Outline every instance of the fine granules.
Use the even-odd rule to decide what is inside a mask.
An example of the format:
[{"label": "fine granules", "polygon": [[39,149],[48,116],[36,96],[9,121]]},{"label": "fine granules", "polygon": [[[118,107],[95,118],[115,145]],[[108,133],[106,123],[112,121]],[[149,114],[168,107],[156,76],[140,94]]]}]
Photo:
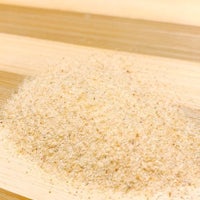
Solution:
[{"label": "fine granules", "polygon": [[165,189],[167,187],[189,186],[195,184],[195,180],[200,179],[200,160],[199,156],[200,140],[199,132],[191,120],[187,118],[181,108],[174,99],[166,96],[157,90],[164,90],[164,86],[156,84],[153,80],[145,80],[134,66],[128,65],[119,60],[115,62],[96,61],[85,63],[67,63],[65,67],[54,67],[47,72],[33,78],[27,79],[19,89],[17,94],[14,94],[4,107],[2,113],[3,124],[11,130],[8,137],[14,144],[18,152],[27,156],[43,168],[49,171],[55,171],[67,180],[72,180],[75,184],[83,183],[89,185],[94,185],[98,188],[115,190],[124,192],[133,191],[143,192],[148,190],[152,192]]}]

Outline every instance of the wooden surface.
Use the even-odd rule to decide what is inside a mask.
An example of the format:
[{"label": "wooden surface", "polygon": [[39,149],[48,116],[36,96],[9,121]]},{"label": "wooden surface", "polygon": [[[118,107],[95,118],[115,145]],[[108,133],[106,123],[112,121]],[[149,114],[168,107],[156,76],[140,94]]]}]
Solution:
[{"label": "wooden surface", "polygon": [[12,4],[24,6],[28,6],[41,8],[46,8],[62,10],[67,10],[94,14],[98,14],[110,16],[117,16],[135,19],[143,19],[156,21],[169,22],[174,23],[191,25],[200,26],[200,11],[199,13],[200,1],[198,0],[145,0],[138,0],[140,1],[132,0],[83,0],[71,0],[73,1],[65,0],[19,0],[0,0],[0,3],[8,4],[12,5]]},{"label": "wooden surface", "polygon": [[0,189],[0,199],[3,200],[29,200],[26,198],[21,196],[10,192],[2,189]]},{"label": "wooden surface", "polygon": [[4,103],[6,99],[10,97],[10,96],[17,88],[18,84],[19,84],[23,81],[24,77],[21,75],[14,73],[12,73],[4,71],[0,71],[0,108],[3,103]]},{"label": "wooden surface", "polygon": [[95,15],[54,10],[50,10],[35,8],[30,8],[17,6],[13,6],[0,4],[0,32],[15,34],[46,39],[82,45],[98,47],[109,49],[121,50],[138,53],[162,56],[196,61],[200,62],[200,27],[173,24],[133,19]]},{"label": "wooden surface", "polygon": [[[81,62],[89,56],[106,54],[111,55],[119,54],[123,56],[129,56],[134,58],[136,66],[146,67],[145,75],[147,79],[153,75],[160,77],[160,81],[169,86],[169,94],[171,89],[176,92],[181,99],[181,105],[189,117],[193,118],[199,125],[200,113],[200,27],[173,24],[131,19],[120,18],[53,10],[48,10],[6,5],[1,4],[0,7],[0,108],[15,90],[16,91],[20,84],[26,76],[36,75],[46,70],[51,66],[56,65],[65,65],[68,57]],[[0,187],[6,190],[0,190],[0,199],[10,200],[23,198],[5,191],[7,190],[35,200],[77,199],[81,196],[87,198],[87,193],[75,195],[69,194],[69,191],[73,192],[68,186],[67,190],[65,184],[57,181],[55,177],[48,176],[34,165],[14,156],[9,152],[0,144]],[[195,200],[200,198],[199,189],[193,193]],[[108,199],[107,197],[100,194],[93,199]],[[118,52],[113,51],[103,50],[106,49],[118,50]],[[119,52],[120,50],[130,52],[128,53]],[[97,47],[92,49],[88,46]],[[154,55],[149,56],[144,54]],[[141,55],[134,54],[141,53]]]}]

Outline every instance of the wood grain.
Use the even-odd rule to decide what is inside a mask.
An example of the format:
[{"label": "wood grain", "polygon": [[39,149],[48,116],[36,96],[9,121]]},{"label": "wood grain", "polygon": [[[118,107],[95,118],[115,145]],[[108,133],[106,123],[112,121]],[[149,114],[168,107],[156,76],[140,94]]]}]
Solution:
[{"label": "wood grain", "polygon": [[6,99],[10,97],[10,96],[17,88],[19,84],[23,81],[24,77],[24,76],[14,73],[4,72],[6,71],[0,71],[0,106],[4,103]]},{"label": "wood grain", "polygon": [[10,192],[2,189],[0,189],[0,199],[3,200],[27,200],[29,199],[16,194]]},{"label": "wood grain", "polygon": [[200,27],[167,23],[124,18],[104,16],[84,13],[79,13],[57,10],[50,10],[46,9],[16,6],[0,4],[0,32],[1,32],[39,38],[89,46],[133,52],[153,55],[183,59],[194,61],[200,61]]},{"label": "wood grain", "polygon": [[200,26],[200,11],[199,13],[200,1],[198,0],[188,0],[184,1],[178,0],[142,0],[138,1],[130,0],[94,0],[75,0],[71,1],[61,0],[33,0],[35,1],[27,0],[0,0],[0,3],[8,4],[12,4],[31,7],[45,8],[49,9],[66,10],[88,13],[98,14],[110,16],[125,17],[135,19],[143,19],[157,21],[164,21],[166,22],[183,24]]}]

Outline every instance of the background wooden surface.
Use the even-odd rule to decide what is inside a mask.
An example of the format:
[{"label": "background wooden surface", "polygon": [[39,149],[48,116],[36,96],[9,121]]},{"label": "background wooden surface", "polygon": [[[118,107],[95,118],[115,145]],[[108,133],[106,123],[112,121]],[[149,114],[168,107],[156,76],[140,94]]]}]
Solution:
[{"label": "background wooden surface", "polygon": [[5,3],[3,4],[26,6],[51,9],[62,10],[74,11],[86,13],[106,15],[107,16],[114,16],[126,18],[152,20],[162,22],[168,22],[178,24],[184,24],[189,25],[200,26],[200,11],[199,13],[200,1],[198,0],[142,0],[138,1],[134,0],[94,0],[75,0],[71,1],[65,0],[29,0],[0,0],[0,3]]},{"label": "background wooden surface", "polygon": [[[35,75],[48,69],[49,66],[56,65],[65,64],[65,57],[81,60],[93,54],[123,54],[135,57],[135,61],[138,66],[147,66],[146,77],[148,78],[153,74],[159,76],[161,81],[173,88],[181,98],[182,105],[186,110],[187,115],[194,118],[199,124],[200,111],[200,27],[188,25],[182,25],[144,20],[122,18],[88,14],[65,11],[51,10],[40,8],[41,5],[45,7],[53,7],[54,3],[46,4],[42,4],[46,1],[20,1],[10,1],[10,3],[18,3],[23,6],[17,6],[1,4],[0,7],[0,108],[10,96],[15,91],[26,76]],[[0,160],[0,189],[0,199],[12,200],[15,199],[24,199],[23,197],[9,193],[5,189],[33,199],[43,200],[44,199],[77,199],[78,197],[70,196],[62,183],[52,184],[44,174],[38,172],[38,168],[30,170],[30,165],[22,160],[18,159],[8,152],[0,145],[1,149]],[[166,20],[183,23],[178,18],[181,14],[171,19],[169,15],[170,11],[166,11]],[[199,18],[194,19],[188,15],[193,24],[198,24]],[[67,8],[73,10],[73,4],[62,6],[63,10]],[[126,53],[103,50],[107,49],[130,52]],[[89,2],[87,0],[84,8],[90,9]],[[38,8],[22,7],[25,5],[37,6]],[[195,194],[197,199],[200,195],[199,189]],[[171,10],[176,10],[179,8],[173,5]],[[81,9],[81,3],[75,10]],[[153,19],[151,14],[146,19]],[[188,7],[184,13],[190,12]],[[102,49],[90,48],[89,46],[96,47]],[[120,11],[119,16],[125,16]],[[189,6],[194,7],[197,2]],[[112,2],[107,7],[111,8]],[[99,10],[96,14],[103,12]],[[142,55],[137,55],[133,53],[139,53]],[[102,14],[107,14],[108,10]],[[194,13],[193,18],[198,13]],[[99,199],[104,198],[99,195]],[[114,12],[109,14],[116,15]],[[158,10],[160,4],[156,7]],[[24,173],[29,170],[28,174]],[[152,55],[157,57],[147,56]],[[100,6],[99,9],[104,8]]]},{"label": "background wooden surface", "polygon": [[0,199],[3,200],[27,200],[27,198],[21,196],[10,192],[2,189],[0,189]]},{"label": "background wooden surface", "polygon": [[200,61],[200,27],[157,22],[152,21],[114,17],[71,12],[67,11],[49,10],[38,8],[30,8],[18,6],[13,6],[0,4],[0,32],[15,34],[51,40],[88,46],[100,47],[103,48],[133,52],[145,54],[154,55],[184,59],[195,61]]}]

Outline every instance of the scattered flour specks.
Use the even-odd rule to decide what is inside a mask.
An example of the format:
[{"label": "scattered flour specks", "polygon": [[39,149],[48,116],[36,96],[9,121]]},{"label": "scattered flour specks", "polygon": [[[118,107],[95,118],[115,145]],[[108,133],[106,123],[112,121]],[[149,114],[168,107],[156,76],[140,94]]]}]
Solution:
[{"label": "scattered flour specks", "polygon": [[99,59],[88,58],[88,62],[82,63],[72,62],[63,67],[54,67],[47,72],[31,79],[27,79],[19,89],[17,94],[14,94],[4,107],[2,114],[4,126],[8,127],[10,131],[8,138],[15,146],[18,152],[25,155],[46,170],[60,174],[63,179],[70,180],[75,184],[92,185],[99,189],[110,189],[116,191],[127,192],[131,191],[144,192],[148,191],[152,193],[162,190],[194,185],[200,177],[200,159],[198,155],[200,147],[200,137],[191,121],[187,119],[182,110],[172,98],[167,98],[164,93],[164,86],[158,84],[154,78],[146,80],[134,64],[124,58],[111,56],[113,58]]}]

